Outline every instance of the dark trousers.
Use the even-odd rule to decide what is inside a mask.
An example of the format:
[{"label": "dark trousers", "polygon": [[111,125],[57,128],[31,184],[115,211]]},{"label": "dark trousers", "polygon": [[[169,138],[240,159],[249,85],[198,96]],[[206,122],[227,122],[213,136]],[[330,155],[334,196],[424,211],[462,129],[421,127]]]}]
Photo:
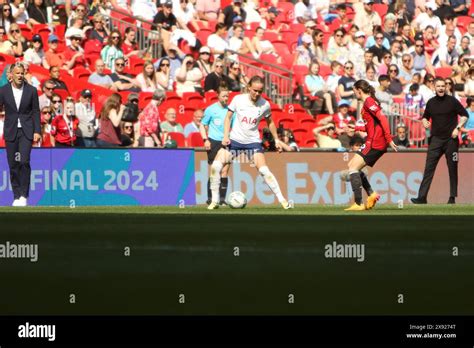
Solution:
[{"label": "dark trousers", "polygon": [[440,158],[444,154],[446,158],[448,168],[450,184],[450,197],[457,197],[458,175],[459,145],[458,138],[455,139],[451,138],[440,138],[433,135],[430,140],[422,183],[421,183],[418,196],[420,198],[426,199],[438,163]]},{"label": "dark trousers", "polygon": [[17,199],[22,196],[28,199],[29,192],[31,171],[30,162],[30,156],[32,145],[32,141],[25,136],[22,128],[18,128],[14,141],[6,141],[6,146],[7,158],[10,170],[10,177],[14,198]]}]

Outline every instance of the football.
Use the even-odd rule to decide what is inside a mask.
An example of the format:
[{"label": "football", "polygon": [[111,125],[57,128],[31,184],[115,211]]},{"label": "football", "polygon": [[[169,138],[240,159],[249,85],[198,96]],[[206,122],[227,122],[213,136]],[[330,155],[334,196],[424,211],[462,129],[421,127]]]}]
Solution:
[{"label": "football", "polygon": [[242,209],[246,207],[247,201],[245,194],[239,191],[233,191],[229,196],[228,203],[231,208],[238,209]]}]

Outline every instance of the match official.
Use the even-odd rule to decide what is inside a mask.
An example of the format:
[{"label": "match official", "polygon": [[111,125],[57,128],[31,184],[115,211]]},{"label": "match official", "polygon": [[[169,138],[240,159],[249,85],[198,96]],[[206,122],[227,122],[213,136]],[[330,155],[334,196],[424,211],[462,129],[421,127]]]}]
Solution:
[{"label": "match official", "polygon": [[21,62],[11,65],[9,72],[11,76],[11,81],[0,89],[0,105],[3,105],[5,110],[4,133],[5,142],[8,162],[10,170],[10,176],[11,184],[14,196],[13,206],[27,206],[27,200],[29,193],[31,169],[30,164],[30,155],[33,142],[38,142],[41,138],[41,131],[39,102],[37,90],[26,82],[24,77],[25,73],[25,68]]},{"label": "match official", "polygon": [[[428,101],[422,118],[423,126],[428,129],[431,125],[431,133],[423,178],[419,190],[418,197],[410,200],[416,204],[426,204],[429,189],[438,163],[440,158],[444,154],[446,158],[448,168],[450,184],[450,196],[447,204],[454,204],[457,194],[458,178],[459,144],[458,135],[462,127],[469,118],[467,111],[455,97],[446,94],[446,85],[444,79],[440,78],[435,78],[435,89],[436,95]],[[457,117],[461,115],[459,122]]]}]

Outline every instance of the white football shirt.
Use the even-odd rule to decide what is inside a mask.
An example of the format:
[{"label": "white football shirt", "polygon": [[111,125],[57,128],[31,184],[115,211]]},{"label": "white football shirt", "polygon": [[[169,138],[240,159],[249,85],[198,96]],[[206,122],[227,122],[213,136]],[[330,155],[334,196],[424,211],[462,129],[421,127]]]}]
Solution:
[{"label": "white football shirt", "polygon": [[256,103],[251,102],[249,94],[241,94],[234,97],[228,108],[228,109],[234,113],[232,129],[230,133],[230,139],[242,144],[261,143],[260,135],[258,129],[258,125],[263,117],[267,118],[271,116],[271,110],[269,102],[260,97]]}]

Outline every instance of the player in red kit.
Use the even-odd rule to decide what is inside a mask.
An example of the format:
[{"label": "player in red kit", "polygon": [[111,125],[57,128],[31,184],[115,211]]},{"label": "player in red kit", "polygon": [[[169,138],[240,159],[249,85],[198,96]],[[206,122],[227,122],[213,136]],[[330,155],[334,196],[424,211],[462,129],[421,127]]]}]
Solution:
[{"label": "player in red kit", "polygon": [[[352,86],[356,97],[364,103],[361,112],[365,125],[367,135],[364,146],[359,150],[348,164],[350,180],[354,195],[355,201],[353,205],[345,210],[348,211],[359,211],[371,209],[374,207],[380,196],[372,190],[366,174],[360,170],[367,165],[372,167],[387,150],[388,145],[395,151],[399,150],[397,146],[392,140],[388,121],[386,117],[382,112],[373,87],[366,80],[359,80]],[[362,188],[363,186],[368,195],[366,206],[362,202]]]}]

